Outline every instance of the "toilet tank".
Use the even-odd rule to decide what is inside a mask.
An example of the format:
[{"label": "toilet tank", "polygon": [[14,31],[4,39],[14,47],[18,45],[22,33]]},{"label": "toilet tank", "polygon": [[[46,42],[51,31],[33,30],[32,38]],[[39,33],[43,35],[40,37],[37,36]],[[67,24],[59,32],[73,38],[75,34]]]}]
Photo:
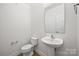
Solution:
[{"label": "toilet tank", "polygon": [[38,38],[34,37],[32,37],[31,40],[32,45],[36,46],[38,42]]}]

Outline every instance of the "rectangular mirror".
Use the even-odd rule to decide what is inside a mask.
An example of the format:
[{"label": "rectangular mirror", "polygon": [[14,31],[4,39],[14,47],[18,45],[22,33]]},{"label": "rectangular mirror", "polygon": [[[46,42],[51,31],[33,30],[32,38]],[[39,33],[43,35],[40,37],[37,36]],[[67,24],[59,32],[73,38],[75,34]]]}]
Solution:
[{"label": "rectangular mirror", "polygon": [[64,12],[65,8],[64,10],[64,4],[60,3],[52,3],[54,4],[49,3],[51,4],[46,7],[45,7],[44,11],[45,11],[44,15],[45,17],[44,21],[45,19],[45,32],[48,33],[64,33],[65,32],[65,28],[64,30],[65,26],[64,28],[65,24],[65,16],[64,18],[65,10]]}]

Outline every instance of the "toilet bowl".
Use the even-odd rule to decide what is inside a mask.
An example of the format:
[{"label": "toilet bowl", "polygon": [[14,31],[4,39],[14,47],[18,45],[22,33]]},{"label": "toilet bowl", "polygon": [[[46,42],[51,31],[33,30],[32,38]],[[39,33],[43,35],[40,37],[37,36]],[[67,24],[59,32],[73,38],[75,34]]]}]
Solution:
[{"label": "toilet bowl", "polygon": [[35,46],[37,45],[38,39],[34,37],[32,37],[31,40],[31,44],[27,44],[21,47],[21,52],[23,55],[24,56],[29,56],[33,55],[33,51]]}]

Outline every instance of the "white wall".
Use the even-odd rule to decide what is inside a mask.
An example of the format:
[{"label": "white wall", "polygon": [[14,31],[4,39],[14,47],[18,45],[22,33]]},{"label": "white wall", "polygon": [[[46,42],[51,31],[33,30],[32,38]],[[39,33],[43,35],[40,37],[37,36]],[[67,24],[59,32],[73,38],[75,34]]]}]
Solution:
[{"label": "white wall", "polygon": [[[30,35],[31,34],[30,27],[30,8],[28,4],[0,4],[0,55],[15,55],[19,52],[16,51],[19,51],[19,48],[26,43],[30,42],[29,41]],[[15,42],[18,41],[18,43],[13,45],[11,45],[11,42]]]},{"label": "white wall", "polygon": [[79,6],[77,6],[77,54],[79,57]]},{"label": "white wall", "polygon": [[[44,37],[45,35],[46,37],[46,33],[44,31],[44,9],[42,4],[35,4],[31,5],[31,11],[29,5],[25,4],[0,4],[0,55],[15,55],[17,50],[19,50],[20,47],[24,44],[29,42],[30,34],[32,34],[32,36],[38,37],[39,39],[39,43],[37,48],[36,51],[43,55],[52,55],[52,49],[49,47],[43,44],[40,40],[40,38]],[[64,43],[63,47],[60,48],[56,50],[56,55],[76,55],[76,50],[75,52],[76,44],[76,17],[74,11],[73,4],[65,4],[66,6],[66,21],[65,30],[66,28],[64,38]],[[32,28],[30,28],[30,10],[31,12],[31,26]],[[18,41],[18,43],[13,45],[11,45],[11,42],[15,42]],[[56,34],[55,36],[57,37],[61,37],[63,35]],[[31,31],[29,30],[31,29]],[[32,33],[30,32],[32,31]]]},{"label": "white wall", "polygon": [[[75,16],[73,4],[65,4],[66,7],[64,8],[66,8],[65,13],[66,11],[65,17],[66,21],[65,19],[66,22],[65,27],[65,33],[64,37],[62,35],[58,34],[57,34],[54,36],[61,38],[65,38],[62,40],[64,40],[64,44],[60,49],[59,47],[56,51],[56,55],[76,55],[76,16]],[[44,8],[43,10],[42,4],[34,4],[36,5],[32,6],[31,12],[32,10],[32,19],[31,24],[32,22],[31,26],[32,24],[32,36],[35,36],[41,38],[46,35],[44,31],[44,13],[43,15],[44,11]],[[52,49],[45,45],[40,41],[40,40],[39,38],[39,43],[37,49],[36,50],[39,54],[44,55],[52,55]]]},{"label": "white wall", "polygon": [[43,10],[42,4],[38,3],[39,4],[35,3],[37,4],[31,4],[31,26],[32,36],[35,36],[39,38],[45,35],[44,28],[44,13],[43,15],[44,12],[44,8]]},{"label": "white wall", "polygon": [[[39,38],[38,45],[36,49],[37,52],[42,55],[48,55],[48,53],[50,50],[50,49],[41,42],[40,39],[41,38],[47,35],[45,34],[44,29],[44,9],[42,4],[32,4],[31,7],[31,25],[32,29],[31,27],[32,35],[33,36],[34,36],[38,38]],[[49,51],[47,50],[49,49]]]},{"label": "white wall", "polygon": [[42,43],[40,39],[45,36],[46,36],[46,33],[44,31],[44,9],[42,4],[32,4],[31,7],[31,26],[32,28],[31,29],[32,33],[31,31],[32,35],[33,36],[39,38],[38,45],[36,49],[37,53],[39,53],[41,55],[53,55],[53,51],[51,50],[54,50]]},{"label": "white wall", "polygon": [[66,8],[65,13],[65,22],[66,20],[65,28],[65,32],[64,39],[64,43],[63,47],[62,47],[58,49],[57,50],[57,55],[76,55],[76,16],[74,10],[74,5],[73,7],[74,4],[73,3],[69,4],[71,3],[67,4],[69,3],[65,4],[65,10]]}]

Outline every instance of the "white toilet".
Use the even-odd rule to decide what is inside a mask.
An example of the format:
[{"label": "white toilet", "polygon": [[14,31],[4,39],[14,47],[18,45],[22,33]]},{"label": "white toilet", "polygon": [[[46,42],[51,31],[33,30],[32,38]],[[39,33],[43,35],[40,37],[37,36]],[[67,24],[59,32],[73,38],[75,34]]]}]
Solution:
[{"label": "white toilet", "polygon": [[21,48],[21,52],[23,55],[24,56],[32,56],[33,55],[33,51],[38,42],[38,39],[34,37],[32,37],[31,40],[31,44],[27,44],[22,47]]}]

